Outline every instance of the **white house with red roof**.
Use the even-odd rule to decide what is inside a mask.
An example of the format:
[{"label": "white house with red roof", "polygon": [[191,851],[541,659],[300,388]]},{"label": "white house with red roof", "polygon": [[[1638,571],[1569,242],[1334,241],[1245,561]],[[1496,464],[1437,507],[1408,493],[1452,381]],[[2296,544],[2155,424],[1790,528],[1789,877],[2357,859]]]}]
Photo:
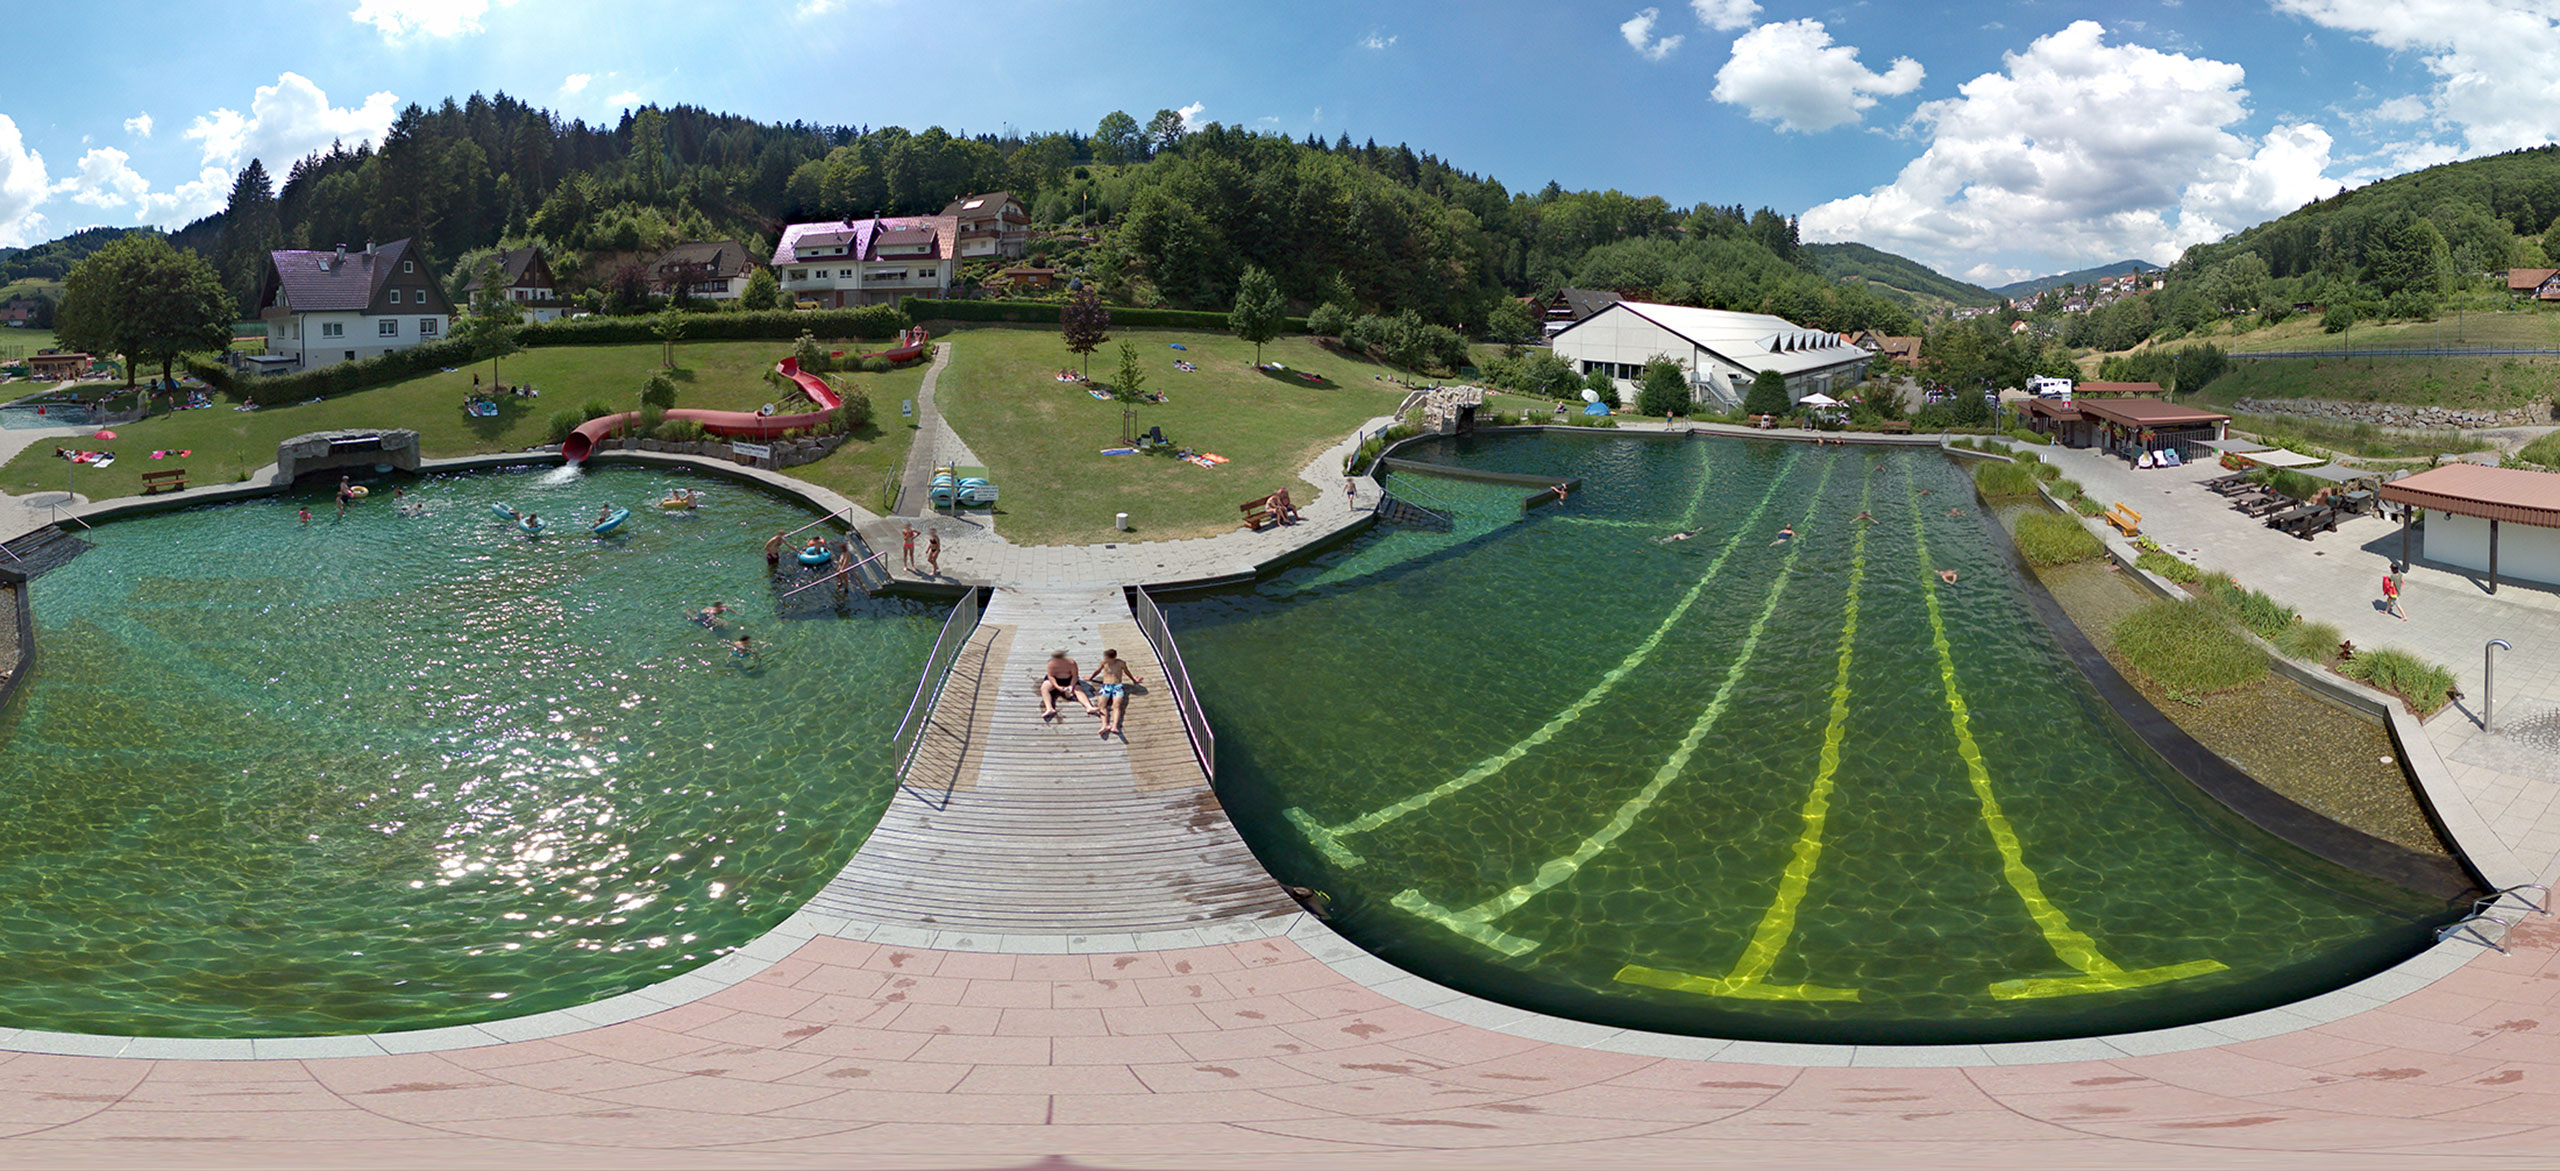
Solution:
[{"label": "white house with red roof", "polygon": [[941,297],[947,295],[954,279],[959,231],[957,216],[935,215],[792,224],[785,229],[771,261],[784,293],[795,302],[811,302],[821,309],[893,303],[905,296]]},{"label": "white house with red roof", "polygon": [[410,240],[402,239],[360,251],[274,250],[260,293],[261,315],[267,326],[266,354],[248,359],[254,366],[270,370],[309,370],[442,340],[449,335],[453,308],[428,266],[417,257]]}]

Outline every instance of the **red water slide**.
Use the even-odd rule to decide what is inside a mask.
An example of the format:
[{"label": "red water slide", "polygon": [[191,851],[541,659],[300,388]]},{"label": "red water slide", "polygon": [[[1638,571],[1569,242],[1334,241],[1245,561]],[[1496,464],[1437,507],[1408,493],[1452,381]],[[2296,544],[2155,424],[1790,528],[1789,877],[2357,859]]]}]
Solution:
[{"label": "red water slide", "polygon": [[[675,409],[666,412],[665,419],[698,421],[709,434],[766,441],[793,429],[817,426],[842,404],[841,396],[820,377],[800,370],[795,356],[777,364],[776,371],[796,383],[821,409],[817,411],[790,415],[761,415],[751,412]],[[595,443],[636,419],[639,412],[625,412],[590,420],[573,431],[561,446],[565,462],[577,465],[592,453]],[[921,356],[929,343],[925,330],[918,326],[901,337],[900,347],[863,357],[907,361]]]}]

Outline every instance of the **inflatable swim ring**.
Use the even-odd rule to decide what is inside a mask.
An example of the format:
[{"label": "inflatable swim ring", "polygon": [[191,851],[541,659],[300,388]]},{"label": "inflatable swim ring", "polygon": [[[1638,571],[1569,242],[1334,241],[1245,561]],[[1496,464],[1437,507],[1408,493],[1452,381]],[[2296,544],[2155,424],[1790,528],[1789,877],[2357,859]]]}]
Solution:
[{"label": "inflatable swim ring", "polygon": [[353,485],[348,490],[348,494],[351,498],[360,499],[369,496],[369,488],[362,485]]},{"label": "inflatable swim ring", "polygon": [[594,534],[600,536],[612,533],[628,519],[630,513],[627,508],[615,508],[605,519],[592,525],[591,530]]},{"label": "inflatable swim ring", "polygon": [[813,567],[826,565],[833,559],[832,551],[822,547],[812,548],[803,546],[797,553],[797,558],[800,564]]},{"label": "inflatable swim ring", "polygon": [[661,509],[676,510],[689,510],[695,508],[698,502],[698,498],[689,496],[682,497],[670,496],[659,500],[658,505]]},{"label": "inflatable swim ring", "polygon": [[509,505],[502,503],[493,503],[489,506],[494,515],[502,519],[511,520],[519,520],[519,514]]}]

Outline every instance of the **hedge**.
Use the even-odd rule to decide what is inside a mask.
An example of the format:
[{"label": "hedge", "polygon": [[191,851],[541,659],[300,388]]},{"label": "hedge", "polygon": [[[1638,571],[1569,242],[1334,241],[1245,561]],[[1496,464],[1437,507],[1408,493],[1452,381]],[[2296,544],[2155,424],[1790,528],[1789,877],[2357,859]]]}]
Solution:
[{"label": "hedge", "polygon": [[234,379],[232,387],[236,395],[266,407],[340,395],[412,378],[445,368],[466,365],[474,359],[472,347],[462,342],[448,340],[294,374]]},{"label": "hedge", "polygon": [[[899,304],[907,316],[916,321],[945,320],[950,321],[1055,325],[1060,323],[1060,302],[984,300],[956,301],[906,297]],[[1113,326],[1136,328],[1177,328],[1227,331],[1230,327],[1229,315],[1225,312],[1112,306],[1109,310]],[[1282,324],[1282,332],[1302,334],[1310,332],[1305,318],[1285,318]]]},{"label": "hedge", "polygon": [[[821,338],[893,339],[913,321],[896,306],[877,305],[858,308],[802,311],[784,310],[683,314],[683,340],[794,340],[804,331]],[[517,343],[527,347],[562,345],[647,343],[657,341],[655,315],[609,317],[594,315],[517,327]]]}]

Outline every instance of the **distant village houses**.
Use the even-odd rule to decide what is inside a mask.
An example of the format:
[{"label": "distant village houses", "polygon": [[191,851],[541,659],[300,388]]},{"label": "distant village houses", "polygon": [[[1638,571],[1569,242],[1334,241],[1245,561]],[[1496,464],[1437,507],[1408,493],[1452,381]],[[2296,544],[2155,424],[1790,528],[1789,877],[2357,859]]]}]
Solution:
[{"label": "distant village houses", "polygon": [[[554,275],[540,247],[526,247],[505,252],[494,258],[494,274],[501,298],[518,311],[526,324],[554,321],[569,313],[569,303],[559,293]],[[476,299],[484,287],[484,277],[476,273],[466,285],[466,299]]]},{"label": "distant village houses", "polygon": [[1021,202],[1008,192],[966,195],[946,206],[941,214],[954,222],[959,259],[1020,259],[1026,252],[1030,231],[1030,219]]},{"label": "distant village houses", "polygon": [[260,315],[267,326],[266,353],[245,359],[252,367],[268,371],[310,370],[439,341],[448,335],[453,309],[439,282],[417,258],[411,239],[403,239],[358,250],[273,250],[259,293]]},{"label": "distant village houses", "polygon": [[786,227],[770,262],[786,295],[796,303],[823,309],[893,304],[905,296],[946,297],[953,283],[959,229],[957,216],[935,215],[792,224]]},{"label": "distant village houses", "polygon": [[2508,292],[2517,298],[2539,301],[2560,301],[2560,269],[2541,268],[2509,269],[2505,274]]},{"label": "distant village houses", "polygon": [[745,247],[736,241],[692,241],[666,250],[650,262],[648,270],[650,290],[661,295],[727,302],[742,297],[757,265]]}]

